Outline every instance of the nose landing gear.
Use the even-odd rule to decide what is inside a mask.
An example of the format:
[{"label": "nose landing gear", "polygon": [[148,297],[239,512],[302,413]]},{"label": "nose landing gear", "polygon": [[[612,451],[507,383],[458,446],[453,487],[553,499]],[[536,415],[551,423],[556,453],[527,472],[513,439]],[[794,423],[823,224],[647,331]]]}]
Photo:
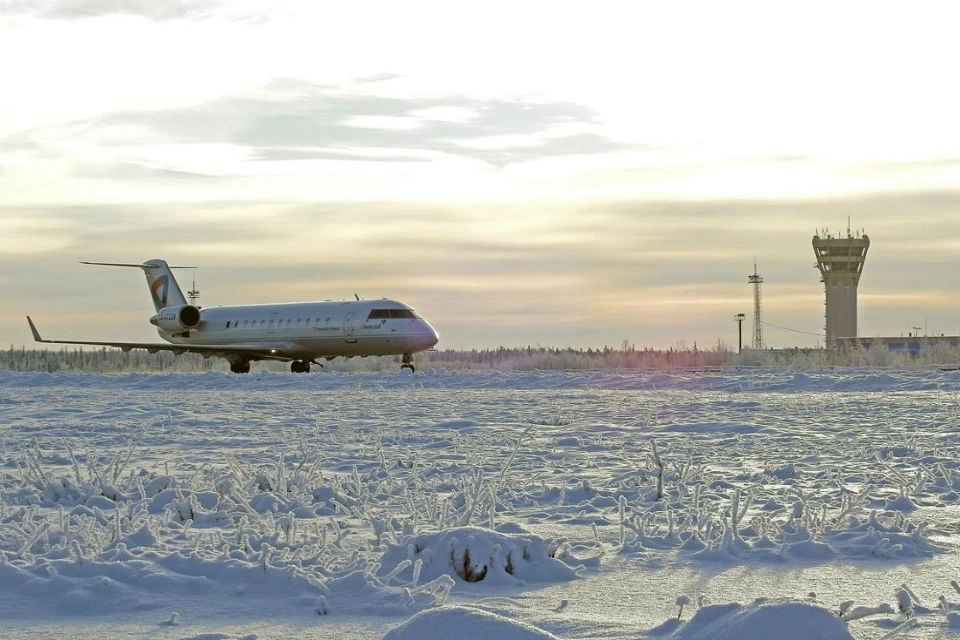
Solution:
[{"label": "nose landing gear", "polygon": [[401,369],[408,369],[412,372],[415,372],[415,367],[412,362],[412,353],[404,353],[402,360]]}]

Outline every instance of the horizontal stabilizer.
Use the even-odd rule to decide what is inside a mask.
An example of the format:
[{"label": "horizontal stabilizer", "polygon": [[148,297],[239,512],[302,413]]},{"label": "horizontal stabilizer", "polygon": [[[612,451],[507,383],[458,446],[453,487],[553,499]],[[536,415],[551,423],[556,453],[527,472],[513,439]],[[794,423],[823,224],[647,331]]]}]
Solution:
[{"label": "horizontal stabilizer", "polygon": [[169,266],[164,260],[154,259],[139,264],[127,263],[112,263],[81,261],[81,264],[137,268],[142,269],[145,274],[150,293],[157,311],[170,306],[185,306],[187,302],[171,270],[176,269],[193,269],[197,267],[187,266]]},{"label": "horizontal stabilizer", "polygon": [[[126,263],[108,263],[100,262],[80,261],[80,264],[107,266],[142,268],[150,268],[152,265],[145,263],[138,264]],[[169,269],[195,269],[195,266],[168,266]]]}]

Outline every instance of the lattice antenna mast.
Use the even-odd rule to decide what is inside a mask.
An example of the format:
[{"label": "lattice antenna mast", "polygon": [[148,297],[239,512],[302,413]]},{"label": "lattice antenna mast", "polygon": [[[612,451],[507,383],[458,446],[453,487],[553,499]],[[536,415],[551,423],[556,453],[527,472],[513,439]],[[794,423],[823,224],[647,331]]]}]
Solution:
[{"label": "lattice antenna mast", "polygon": [[191,305],[196,306],[198,302],[200,294],[196,286],[196,270],[194,269],[192,273],[192,283],[191,290],[187,292],[187,296],[189,300]]},{"label": "lattice antenna mast", "polygon": [[753,284],[754,288],[754,311],[752,347],[755,349],[765,349],[764,342],[762,316],[762,307],[761,284],[764,282],[762,276],[758,274],[756,262],[754,264],[754,273],[748,277],[748,283]]}]

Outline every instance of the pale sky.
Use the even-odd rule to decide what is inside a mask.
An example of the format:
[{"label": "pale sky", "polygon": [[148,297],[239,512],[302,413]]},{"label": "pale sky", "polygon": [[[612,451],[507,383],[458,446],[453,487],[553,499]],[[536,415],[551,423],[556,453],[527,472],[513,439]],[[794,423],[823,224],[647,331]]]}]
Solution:
[{"label": "pale sky", "polygon": [[848,219],[872,239],[858,295],[860,335],[900,335],[919,325],[932,333],[960,334],[960,90],[958,80],[960,6],[954,3],[422,2],[221,2],[217,0],[0,0],[0,346],[33,344],[24,318],[29,312],[49,338],[155,341],[150,300],[141,273],[78,265],[79,260],[138,262],[153,258],[197,266],[203,306],[361,297],[401,299],[425,314],[442,335],[438,348],[517,346],[602,347],[628,340],[641,347],[736,345],[735,313],[746,313],[745,338],[752,329],[753,298],[747,279],[755,259],[764,278],[764,320],[802,333],[765,326],[768,346],[811,346],[823,343],[823,294],[810,242],[818,228],[845,234]]}]

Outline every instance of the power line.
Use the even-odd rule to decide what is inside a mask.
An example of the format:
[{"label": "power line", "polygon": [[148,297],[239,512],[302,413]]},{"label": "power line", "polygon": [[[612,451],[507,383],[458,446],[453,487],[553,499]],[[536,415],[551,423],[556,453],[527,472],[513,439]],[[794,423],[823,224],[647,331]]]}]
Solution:
[{"label": "power line", "polygon": [[762,324],[772,327],[801,334],[810,335],[820,337],[822,337],[823,333],[816,333],[793,329],[791,328],[778,325],[764,321]]}]

